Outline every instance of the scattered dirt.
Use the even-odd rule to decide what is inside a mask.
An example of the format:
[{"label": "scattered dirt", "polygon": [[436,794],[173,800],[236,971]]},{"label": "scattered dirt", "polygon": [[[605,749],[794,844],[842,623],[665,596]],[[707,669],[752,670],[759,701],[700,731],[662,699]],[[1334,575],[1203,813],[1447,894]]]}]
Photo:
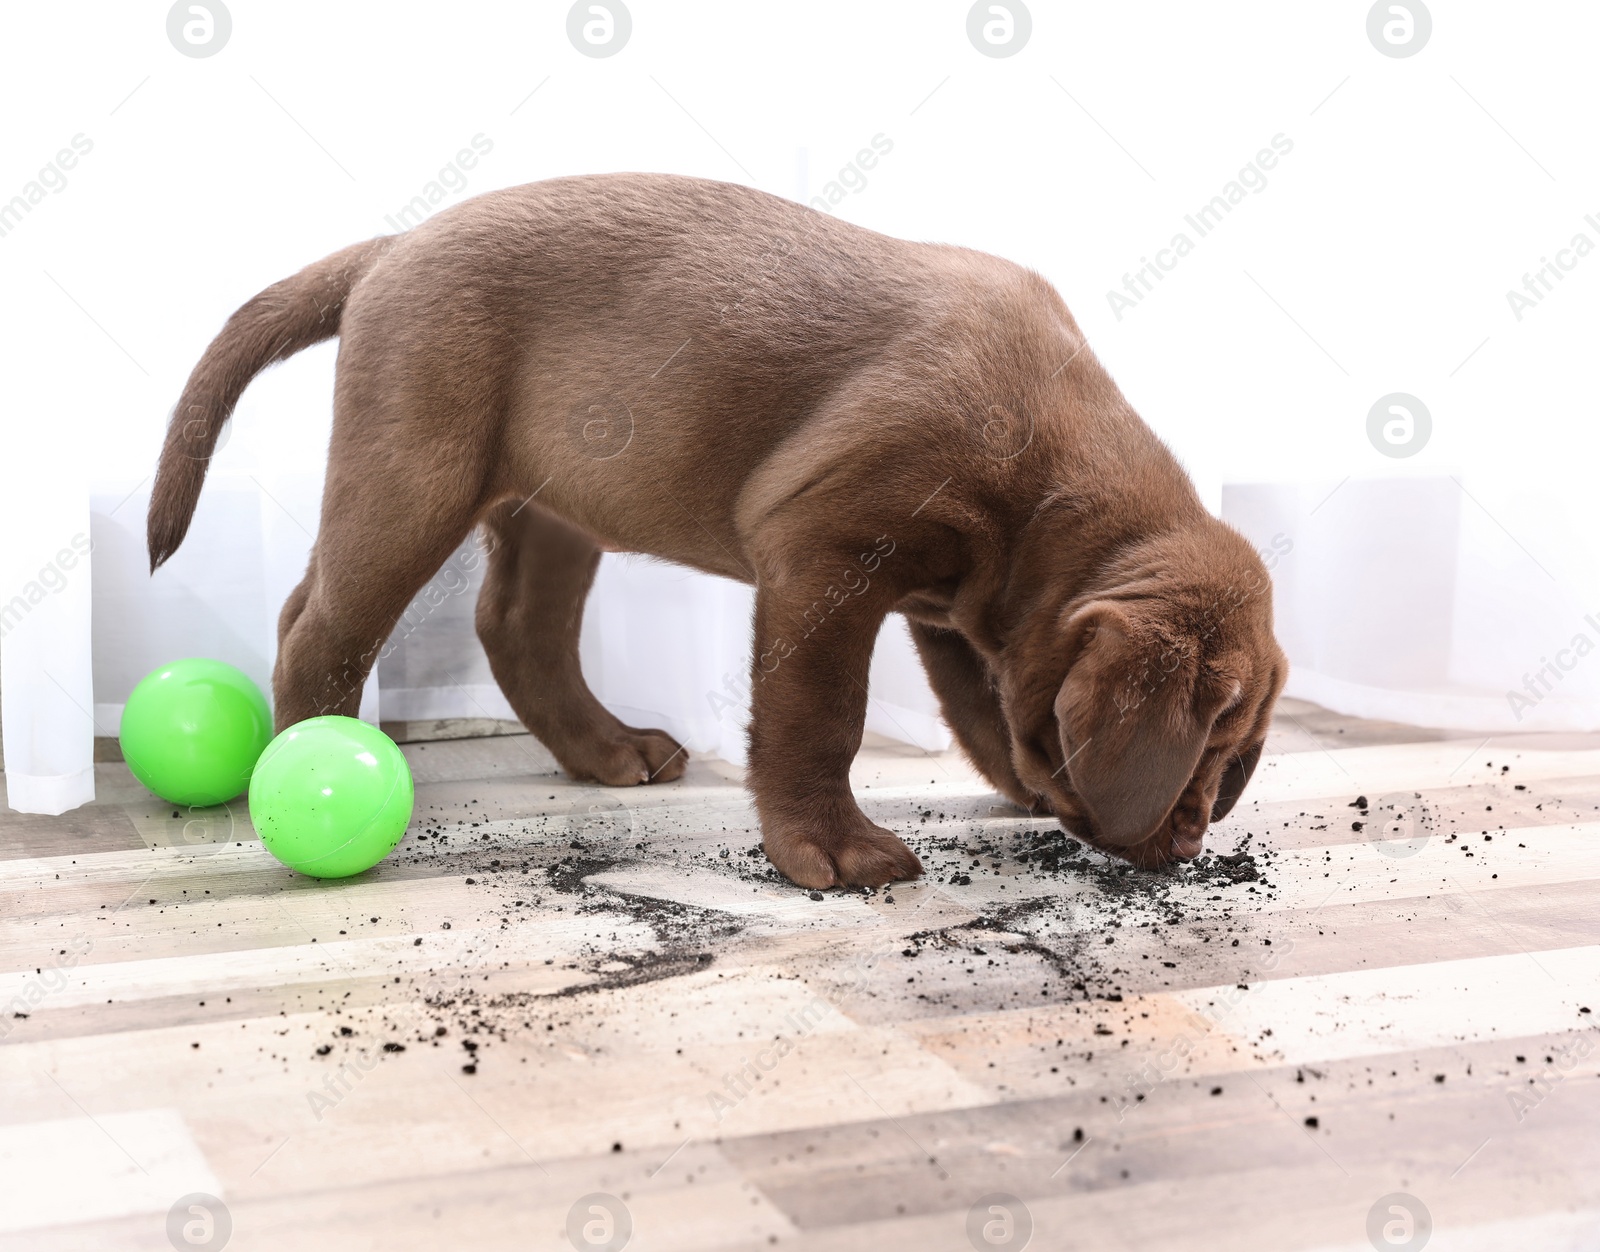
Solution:
[{"label": "scattered dirt", "polygon": [[[476,1074],[496,1041],[550,1034],[552,1013],[603,1011],[594,993],[703,972],[740,940],[748,922],[732,913],[615,890],[593,879],[644,865],[669,866],[687,876],[710,873],[763,889],[776,887],[820,901],[846,890],[891,907],[895,890],[839,889],[823,894],[789,886],[766,860],[749,810],[729,807],[726,842],[708,847],[702,833],[684,837],[682,811],[627,808],[617,802],[522,820],[475,819],[439,816],[413,831],[394,858],[398,867],[460,874],[482,899],[475,925],[498,920],[503,931],[558,913],[627,920],[629,934],[589,940],[561,969],[570,976],[547,992],[498,989],[482,965],[437,968],[417,975],[426,1024],[373,1020],[363,1032],[440,1047],[461,1040],[463,1074]],[[1222,936],[1245,930],[1238,917],[1270,906],[1277,893],[1269,877],[1274,855],[1245,836],[1230,850],[1208,852],[1193,862],[1144,871],[1086,848],[1051,821],[1024,817],[996,820],[984,797],[933,806],[908,803],[891,813],[874,804],[876,819],[904,833],[926,868],[924,882],[971,915],[949,926],[917,929],[909,907],[902,957],[941,953],[972,995],[1024,968],[1043,973],[1036,993],[1044,1000],[1119,1000],[1146,971],[1128,945],[1145,948],[1178,938],[1177,928]],[[937,1006],[962,993],[946,979],[916,997]],[[366,1039],[335,1034],[336,1048],[371,1046]]]}]

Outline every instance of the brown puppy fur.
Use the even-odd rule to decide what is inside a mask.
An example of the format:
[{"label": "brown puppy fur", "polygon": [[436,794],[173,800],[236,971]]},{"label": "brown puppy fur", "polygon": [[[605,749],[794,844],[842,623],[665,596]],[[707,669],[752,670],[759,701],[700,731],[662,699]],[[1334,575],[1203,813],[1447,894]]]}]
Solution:
[{"label": "brown puppy fur", "polygon": [[283,608],[274,689],[278,727],[321,713],[355,714],[362,682],[404,607],[476,524],[497,539],[476,619],[494,674],[519,717],[575,778],[620,785],[677,778],[686,755],[667,734],[624,726],[596,701],[579,671],[577,643],[583,604],[603,548],[640,551],[757,587],[749,776],[771,861],[800,885],[878,884],[919,874],[917,857],[855,804],[847,774],[862,737],[871,649],[887,613],[905,614],[950,724],[977,767],[1018,806],[1053,813],[1076,835],[1145,865],[1197,854],[1206,825],[1232,807],[1255,765],[1287,663],[1272,637],[1267,572],[1245,540],[1205,512],[1184,473],[1097,363],[1061,298],[1039,275],[986,254],[891,239],[747,188],[667,175],[567,178],[486,194],[406,232],[350,247],[265,290],[235,313],[193,372],[169,427],[148,519],[153,570],[182,543],[222,424],[254,374],[315,341],[342,336],[321,527],[306,577]]}]

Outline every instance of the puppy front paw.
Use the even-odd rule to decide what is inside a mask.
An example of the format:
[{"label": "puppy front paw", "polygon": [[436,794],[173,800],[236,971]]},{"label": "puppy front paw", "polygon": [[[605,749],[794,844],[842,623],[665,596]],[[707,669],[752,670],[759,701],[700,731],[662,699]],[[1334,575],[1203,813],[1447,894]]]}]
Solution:
[{"label": "puppy front paw", "polygon": [[763,822],[763,846],[771,862],[789,879],[801,886],[817,889],[838,885],[880,887],[894,881],[914,879],[923,873],[918,857],[895,835],[858,814],[854,818],[815,823],[789,820]]}]

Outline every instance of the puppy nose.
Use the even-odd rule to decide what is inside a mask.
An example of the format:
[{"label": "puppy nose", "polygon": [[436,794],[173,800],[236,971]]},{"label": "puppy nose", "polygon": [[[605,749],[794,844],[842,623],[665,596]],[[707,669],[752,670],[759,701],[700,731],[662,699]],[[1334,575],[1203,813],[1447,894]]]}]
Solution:
[{"label": "puppy nose", "polygon": [[1174,831],[1171,843],[1171,852],[1174,859],[1187,861],[1192,860],[1200,855],[1203,845],[1204,826],[1197,830],[1178,829]]},{"label": "puppy nose", "polygon": [[1172,855],[1177,859],[1189,860],[1199,855],[1208,825],[1209,806],[1204,806],[1186,796],[1176,807],[1171,815],[1170,824]]}]

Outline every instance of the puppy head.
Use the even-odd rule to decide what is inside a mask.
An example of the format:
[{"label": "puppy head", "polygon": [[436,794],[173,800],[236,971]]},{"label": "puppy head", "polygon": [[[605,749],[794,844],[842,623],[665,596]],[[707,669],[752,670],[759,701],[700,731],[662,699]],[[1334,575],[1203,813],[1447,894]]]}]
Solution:
[{"label": "puppy head", "polygon": [[1003,684],[1018,777],[1047,803],[1067,829],[1087,842],[1146,867],[1197,856],[1208,824],[1222,819],[1236,804],[1260,757],[1273,705],[1287,675],[1287,661],[1271,634],[1270,583],[1259,558],[1240,537],[1220,524],[1201,533],[1164,536],[1136,546],[1086,593],[1051,611],[1041,627],[1027,632],[1010,668],[1016,680]]}]

